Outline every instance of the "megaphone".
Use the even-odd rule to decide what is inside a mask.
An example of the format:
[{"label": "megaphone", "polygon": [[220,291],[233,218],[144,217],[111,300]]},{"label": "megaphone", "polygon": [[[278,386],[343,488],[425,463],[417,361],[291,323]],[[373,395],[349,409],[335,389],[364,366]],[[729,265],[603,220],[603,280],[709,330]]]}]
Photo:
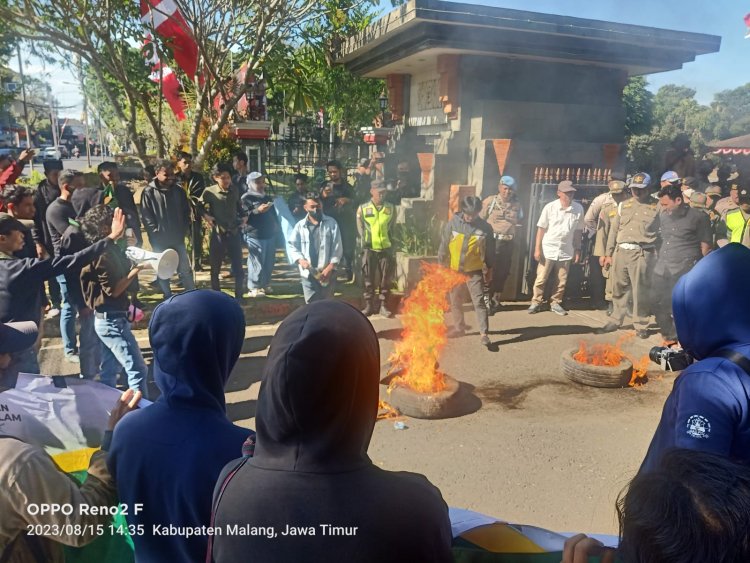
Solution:
[{"label": "megaphone", "polygon": [[164,280],[170,279],[177,271],[179,263],[179,257],[177,252],[172,249],[168,249],[160,253],[151,252],[140,248],[131,246],[126,249],[126,255],[132,262],[139,263],[147,262],[156,273],[157,278]]}]

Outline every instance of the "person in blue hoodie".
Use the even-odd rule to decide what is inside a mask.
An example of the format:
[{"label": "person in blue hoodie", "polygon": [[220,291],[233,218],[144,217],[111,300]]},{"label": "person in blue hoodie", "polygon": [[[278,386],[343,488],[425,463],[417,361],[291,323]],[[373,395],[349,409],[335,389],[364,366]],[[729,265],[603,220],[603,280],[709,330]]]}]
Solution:
[{"label": "person in blue hoodie", "polygon": [[[750,306],[750,249],[738,244],[730,244],[701,259],[691,271],[680,278],[673,291],[673,316],[680,344],[696,361],[678,376],[664,406],[661,419],[639,473],[654,471],[667,449],[678,448],[704,451],[726,456],[741,461],[750,461],[750,374],[738,364],[746,363],[750,371],[750,323],[746,317]],[[734,361],[726,357],[735,354]]]},{"label": "person in blue hoodie", "polygon": [[[147,563],[204,561],[209,539],[199,528],[209,526],[213,487],[223,467],[230,461],[241,456],[243,443],[251,431],[234,425],[226,415],[224,387],[239,357],[244,338],[245,320],[241,307],[228,295],[210,290],[194,290],[170,298],[155,308],[149,327],[150,342],[153,352],[153,375],[161,396],[153,404],[124,418],[115,429],[107,463],[116,483],[120,501],[130,508],[126,520],[139,532],[133,535],[136,562]],[[159,531],[172,525],[178,532],[160,536]]]}]

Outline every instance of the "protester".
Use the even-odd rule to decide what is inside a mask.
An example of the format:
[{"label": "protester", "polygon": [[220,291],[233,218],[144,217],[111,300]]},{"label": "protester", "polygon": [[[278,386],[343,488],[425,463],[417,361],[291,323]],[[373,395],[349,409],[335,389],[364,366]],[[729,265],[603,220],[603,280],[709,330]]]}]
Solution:
[{"label": "protester", "polygon": [[9,215],[22,223],[26,230],[24,232],[24,246],[22,250],[13,254],[18,258],[36,258],[37,254],[32,234],[34,215],[35,217],[34,200],[34,192],[26,187],[19,185],[8,185],[3,189],[1,197],[3,205]]},{"label": "protester", "polygon": [[0,155],[0,192],[8,185],[13,184],[21,175],[26,164],[32,160],[36,151],[30,149],[28,150],[24,149],[20,154],[18,160],[13,161],[9,155]]},{"label": "protester", "polygon": [[420,196],[421,188],[419,183],[412,174],[411,170],[411,166],[409,162],[405,160],[400,160],[397,164],[396,188],[400,198],[414,198]]},{"label": "protester", "polygon": [[531,304],[528,310],[530,314],[538,313],[541,308],[548,279],[553,276],[556,278],[553,292],[550,298],[550,311],[562,316],[569,314],[562,306],[570,265],[579,261],[581,253],[582,232],[584,225],[584,211],[581,205],[573,200],[576,189],[571,181],[566,180],[559,183],[557,193],[558,199],[547,204],[543,209],[537,225],[537,230],[534,257],[538,265]]},{"label": "protester", "polygon": [[[251,555],[254,562],[298,561],[315,562],[341,561],[406,563],[454,561],[451,552],[451,529],[446,505],[437,489],[421,474],[383,471],[366,455],[377,416],[380,361],[378,338],[368,320],[349,304],[328,300],[299,308],[284,320],[272,340],[259,395],[256,416],[257,440],[253,457],[228,463],[217,482],[214,494],[214,525],[223,529],[233,526],[270,527],[275,534],[215,536],[209,558],[216,563],[237,562]],[[285,535],[289,528],[312,530],[314,535]]]},{"label": "protester", "polygon": [[140,219],[137,207],[135,203],[132,191],[125,185],[120,182],[118,163],[110,161],[104,161],[97,168],[100,180],[100,189],[103,195],[102,202],[113,209],[121,208],[126,217],[126,223],[127,227],[133,230],[133,235],[136,240],[136,246],[142,246],[142,239],[140,225]]},{"label": "protester", "polygon": [[631,482],[626,493],[618,502],[617,508],[620,526],[620,542],[617,549],[604,548],[598,540],[579,534],[566,541],[562,563],[576,563],[589,561],[589,557],[600,556],[601,563],[613,563],[617,560],[623,563],[738,563],[750,560],[750,529],[747,525],[747,515],[750,511],[750,470],[747,465],[735,462],[715,454],[677,449],[667,452],[653,472],[636,476]]},{"label": "protester", "polygon": [[172,561],[176,562],[201,561],[205,559],[208,542],[206,535],[170,534],[162,535],[157,532],[167,526],[184,527],[209,526],[212,491],[221,470],[229,461],[241,455],[243,443],[251,431],[234,425],[227,417],[224,388],[241,352],[245,331],[245,321],[241,307],[229,295],[209,290],[197,290],[174,296],[156,307],[149,326],[149,334],[153,355],[153,375],[161,395],[153,404],[126,417],[115,430],[107,463],[116,483],[120,501],[130,508],[141,502],[142,512],[129,511],[126,517],[129,525],[143,525],[144,534],[132,535],[136,560],[142,563]]},{"label": "protester", "polygon": [[[359,206],[357,210],[357,226],[363,249],[362,260],[362,273],[364,285],[364,293],[365,309],[361,312],[367,317],[378,311],[385,318],[392,318],[393,314],[388,307],[388,300],[391,292],[395,267],[392,239],[396,216],[394,205],[385,201],[385,189],[381,180],[376,180],[371,183],[371,198],[369,202]],[[376,292],[378,294],[379,306],[375,305]]]},{"label": "protester", "polygon": [[677,186],[662,187],[658,194],[662,211],[660,216],[661,236],[661,245],[650,282],[654,293],[653,310],[661,334],[667,346],[676,343],[675,327],[672,318],[672,290],[680,277],[689,271],[700,259],[711,251],[713,243],[713,236],[708,216],[702,211],[690,208],[683,200],[684,192]]},{"label": "protester", "polygon": [[291,262],[298,264],[305,302],[310,303],[314,301],[332,298],[335,294],[336,278],[336,269],[343,255],[342,241],[338,223],[323,213],[321,200],[311,191],[307,196],[304,208],[307,215],[295,225],[287,245],[287,253]]},{"label": "protester", "polygon": [[674,171],[670,170],[661,175],[660,181],[660,188],[664,188],[666,187],[673,186],[681,189],[682,183],[682,178]]},{"label": "protester", "polygon": [[[79,268],[90,262],[105,251],[110,243],[121,235],[125,228],[123,214],[117,210],[112,222],[112,233],[105,241],[101,241],[73,255],[44,259],[32,258],[18,259],[12,254],[22,248],[24,227],[21,223],[9,215],[0,212],[0,322],[32,321],[38,326],[41,321],[41,316],[44,281],[71,269]],[[36,349],[32,346],[18,354],[19,370],[29,373],[40,373]]]},{"label": "protester", "polygon": [[209,249],[209,256],[211,276],[211,286],[213,290],[220,291],[219,274],[224,258],[228,253],[235,286],[234,291],[236,299],[241,299],[244,292],[244,285],[242,259],[242,241],[240,233],[241,217],[242,212],[240,202],[239,190],[236,184],[232,182],[231,167],[226,164],[216,164],[212,170],[212,177],[215,184],[206,188],[201,199],[201,214],[211,230]]},{"label": "protester", "polygon": [[356,201],[361,204],[369,201],[371,184],[374,179],[372,175],[377,161],[375,158],[361,158],[358,163],[357,171],[354,174],[355,180],[354,187],[353,185]]},{"label": "protester", "polygon": [[[112,519],[110,511],[117,507],[117,499],[114,484],[105,463],[106,444],[91,456],[85,481],[80,484],[62,471],[51,457],[41,448],[12,437],[0,435],[0,548],[0,561],[12,563],[38,562],[59,563],[66,561],[63,545],[78,547],[89,544],[103,535]],[[128,390],[116,402],[109,417],[108,432],[116,428],[123,416],[136,408],[141,395]],[[2,343],[7,333],[7,325],[0,325],[0,349],[7,349],[7,345]],[[29,510],[34,505],[39,510]]]},{"label": "protester", "polygon": [[[614,332],[620,328],[629,309],[632,299],[632,313],[636,334],[640,339],[649,337],[648,325],[651,312],[649,295],[656,256],[656,248],[659,232],[659,211],[649,192],[651,180],[649,175],[641,172],[633,176],[629,186],[633,197],[619,204],[609,232],[604,263],[612,268],[610,276],[613,276],[612,289],[614,307],[610,322],[596,332],[603,333]],[[617,254],[614,261],[615,250]]]},{"label": "protester", "polygon": [[681,179],[681,190],[683,194],[683,200],[688,203],[693,194],[700,192],[699,187],[699,182],[697,178],[693,177],[686,177]]},{"label": "protester", "polygon": [[202,221],[200,215],[200,199],[205,189],[205,180],[202,174],[195,172],[192,168],[193,155],[187,152],[181,151],[177,151],[175,157],[176,161],[177,175],[176,181],[182,188],[188,197],[190,203],[192,228],[191,233],[191,240],[193,259],[193,266],[195,271],[202,272],[203,240],[203,232]]},{"label": "protester", "polygon": [[750,329],[743,312],[750,306],[750,295],[747,290],[750,279],[750,250],[738,244],[730,244],[701,259],[695,267],[678,281],[673,292],[673,311],[678,340],[685,351],[697,360],[678,376],[664,406],[662,416],[640,471],[651,472],[668,449],[676,447],[712,452],[743,461],[750,461],[750,420],[745,413],[750,412]]},{"label": "protester", "polygon": [[[460,209],[444,227],[438,252],[438,262],[447,265],[450,269],[465,273],[467,277],[465,285],[470,295],[477,317],[481,343],[485,346],[490,346],[488,312],[484,289],[486,280],[491,279],[495,251],[493,231],[486,221],[479,217],[482,207],[482,200],[475,196],[467,196],[462,199]],[[451,311],[453,319],[453,326],[447,337],[456,338],[463,336],[467,327],[464,322],[463,305],[463,283],[453,289],[450,294]]]},{"label": "protester", "polygon": [[304,208],[306,200],[306,195],[309,191],[308,182],[308,177],[305,173],[295,174],[295,187],[296,191],[287,199],[288,206],[295,220],[298,221],[302,220],[306,215]]},{"label": "protester", "polygon": [[489,292],[492,298],[489,312],[491,316],[501,308],[502,293],[506,282],[511,270],[513,256],[518,246],[516,236],[518,228],[523,219],[523,212],[517,200],[514,190],[516,184],[514,179],[510,176],[503,176],[500,180],[498,187],[498,193],[485,199],[482,204],[481,218],[487,221],[492,228],[495,241],[495,251],[493,259],[492,278],[489,285]]},{"label": "protester", "polygon": [[354,278],[354,254],[356,246],[357,231],[356,224],[356,208],[354,204],[354,189],[346,180],[345,171],[341,163],[336,160],[331,160],[326,165],[331,191],[331,206],[324,207],[324,212],[336,220],[340,229],[343,247],[343,253],[344,269],[347,281],[351,282]]},{"label": "protester", "polygon": [[747,228],[750,221],[750,184],[739,186],[733,190],[737,195],[738,208],[727,212],[725,219],[727,230],[727,236],[731,242],[738,243],[750,248],[750,229]]},{"label": "protester", "polygon": [[[123,250],[117,245],[113,245],[93,262],[83,268],[80,275],[83,295],[87,307],[94,311],[94,326],[96,334],[102,342],[101,382],[116,388],[118,373],[124,368],[130,389],[139,390],[147,397],[147,368],[138,344],[131,330],[128,315],[130,304],[128,290],[136,282],[139,271],[147,266],[145,262],[133,266]],[[100,205],[88,210],[81,222],[81,229],[88,243],[93,244],[111,234],[112,209],[105,205]]]},{"label": "protester", "polygon": [[[180,186],[176,185],[171,161],[161,160],[155,166],[155,178],[144,190],[141,197],[141,218],[152,248],[156,252],[162,252],[170,247],[178,253],[179,259],[178,274],[185,290],[192,290],[195,286],[190,261],[185,244],[185,238],[190,231],[190,221],[191,213],[189,201],[185,191]],[[172,295],[169,280],[157,280],[166,299]]]},{"label": "protester", "polygon": [[[63,168],[61,160],[48,160],[43,163],[45,179],[38,184],[35,194],[34,200],[35,214],[32,232],[37,252],[37,258],[44,258],[54,256],[54,250],[51,236],[46,220],[46,212],[49,205],[60,196],[60,190],[58,182],[59,175]],[[56,278],[48,279],[49,292],[51,307],[47,315],[52,318],[60,314],[62,299],[60,288]]]},{"label": "protester", "polygon": [[249,296],[253,298],[272,293],[270,283],[275,262],[276,240],[279,229],[278,220],[273,208],[273,198],[265,193],[266,184],[264,175],[259,172],[252,172],[248,177],[248,189],[241,197],[242,208],[247,219],[244,228],[243,236],[248,249],[248,256],[247,260]]},{"label": "protester", "polygon": [[248,155],[243,151],[238,151],[233,154],[232,161],[232,166],[236,173],[232,176],[232,180],[236,187],[240,196],[244,194],[247,188],[247,176],[250,172],[248,166]]}]

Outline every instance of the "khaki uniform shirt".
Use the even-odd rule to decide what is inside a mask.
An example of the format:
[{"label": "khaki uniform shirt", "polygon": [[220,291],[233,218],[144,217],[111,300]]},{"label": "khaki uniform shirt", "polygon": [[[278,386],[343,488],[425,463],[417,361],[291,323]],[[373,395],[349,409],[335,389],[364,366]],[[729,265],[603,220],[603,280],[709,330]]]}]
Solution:
[{"label": "khaki uniform shirt", "polygon": [[[109,515],[94,516],[81,513],[80,505],[103,506],[114,506],[116,502],[116,490],[106,465],[106,453],[99,451],[93,454],[88,470],[88,478],[80,486],[57,467],[51,457],[40,448],[13,438],[1,437],[0,442],[0,551],[1,554],[17,536],[26,531],[29,525],[47,526],[47,537],[34,537],[49,563],[60,563],[64,561],[63,544],[76,547],[88,544],[99,536],[97,525],[107,526],[111,519]],[[26,537],[20,537],[11,547],[9,563],[36,563]],[[72,515],[30,514],[27,508],[30,504],[54,503],[73,506]],[[74,534],[70,527],[80,526],[81,534]]]},{"label": "khaki uniform shirt", "polygon": [[646,247],[654,246],[657,242],[659,229],[659,211],[655,203],[640,203],[635,197],[619,204],[617,213],[613,219],[608,238],[606,251],[608,256],[612,256],[617,245],[624,243],[636,244]]},{"label": "khaki uniform shirt", "polygon": [[738,208],[738,204],[733,202],[730,196],[720,199],[716,204],[714,210],[719,214],[721,219],[725,220],[728,212]]},{"label": "khaki uniform shirt", "polygon": [[485,219],[493,229],[494,234],[515,237],[517,224],[518,225],[523,217],[522,211],[518,202],[513,199],[511,201],[504,203],[499,195],[495,195],[487,198],[483,201],[482,209],[480,213],[481,218]]},{"label": "khaki uniform shirt", "polygon": [[592,254],[597,257],[606,256],[606,251],[608,236],[611,229],[612,222],[617,214],[617,204],[613,199],[610,203],[606,203],[601,209],[598,217],[594,247]]}]

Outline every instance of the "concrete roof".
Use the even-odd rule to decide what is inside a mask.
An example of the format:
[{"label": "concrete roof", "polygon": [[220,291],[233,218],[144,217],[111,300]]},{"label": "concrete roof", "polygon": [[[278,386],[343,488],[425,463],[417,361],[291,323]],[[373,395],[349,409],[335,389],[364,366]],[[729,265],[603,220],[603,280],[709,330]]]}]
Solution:
[{"label": "concrete roof", "polygon": [[693,61],[697,55],[718,52],[721,42],[721,37],[704,34],[690,33],[610,22],[435,0],[412,0],[390,12],[342,45],[338,61],[355,73],[371,77],[383,77],[391,73],[415,73],[427,59],[443,53],[475,54],[509,58],[551,61],[563,63],[593,65],[624,69],[632,76],[682,68],[684,63]]}]

